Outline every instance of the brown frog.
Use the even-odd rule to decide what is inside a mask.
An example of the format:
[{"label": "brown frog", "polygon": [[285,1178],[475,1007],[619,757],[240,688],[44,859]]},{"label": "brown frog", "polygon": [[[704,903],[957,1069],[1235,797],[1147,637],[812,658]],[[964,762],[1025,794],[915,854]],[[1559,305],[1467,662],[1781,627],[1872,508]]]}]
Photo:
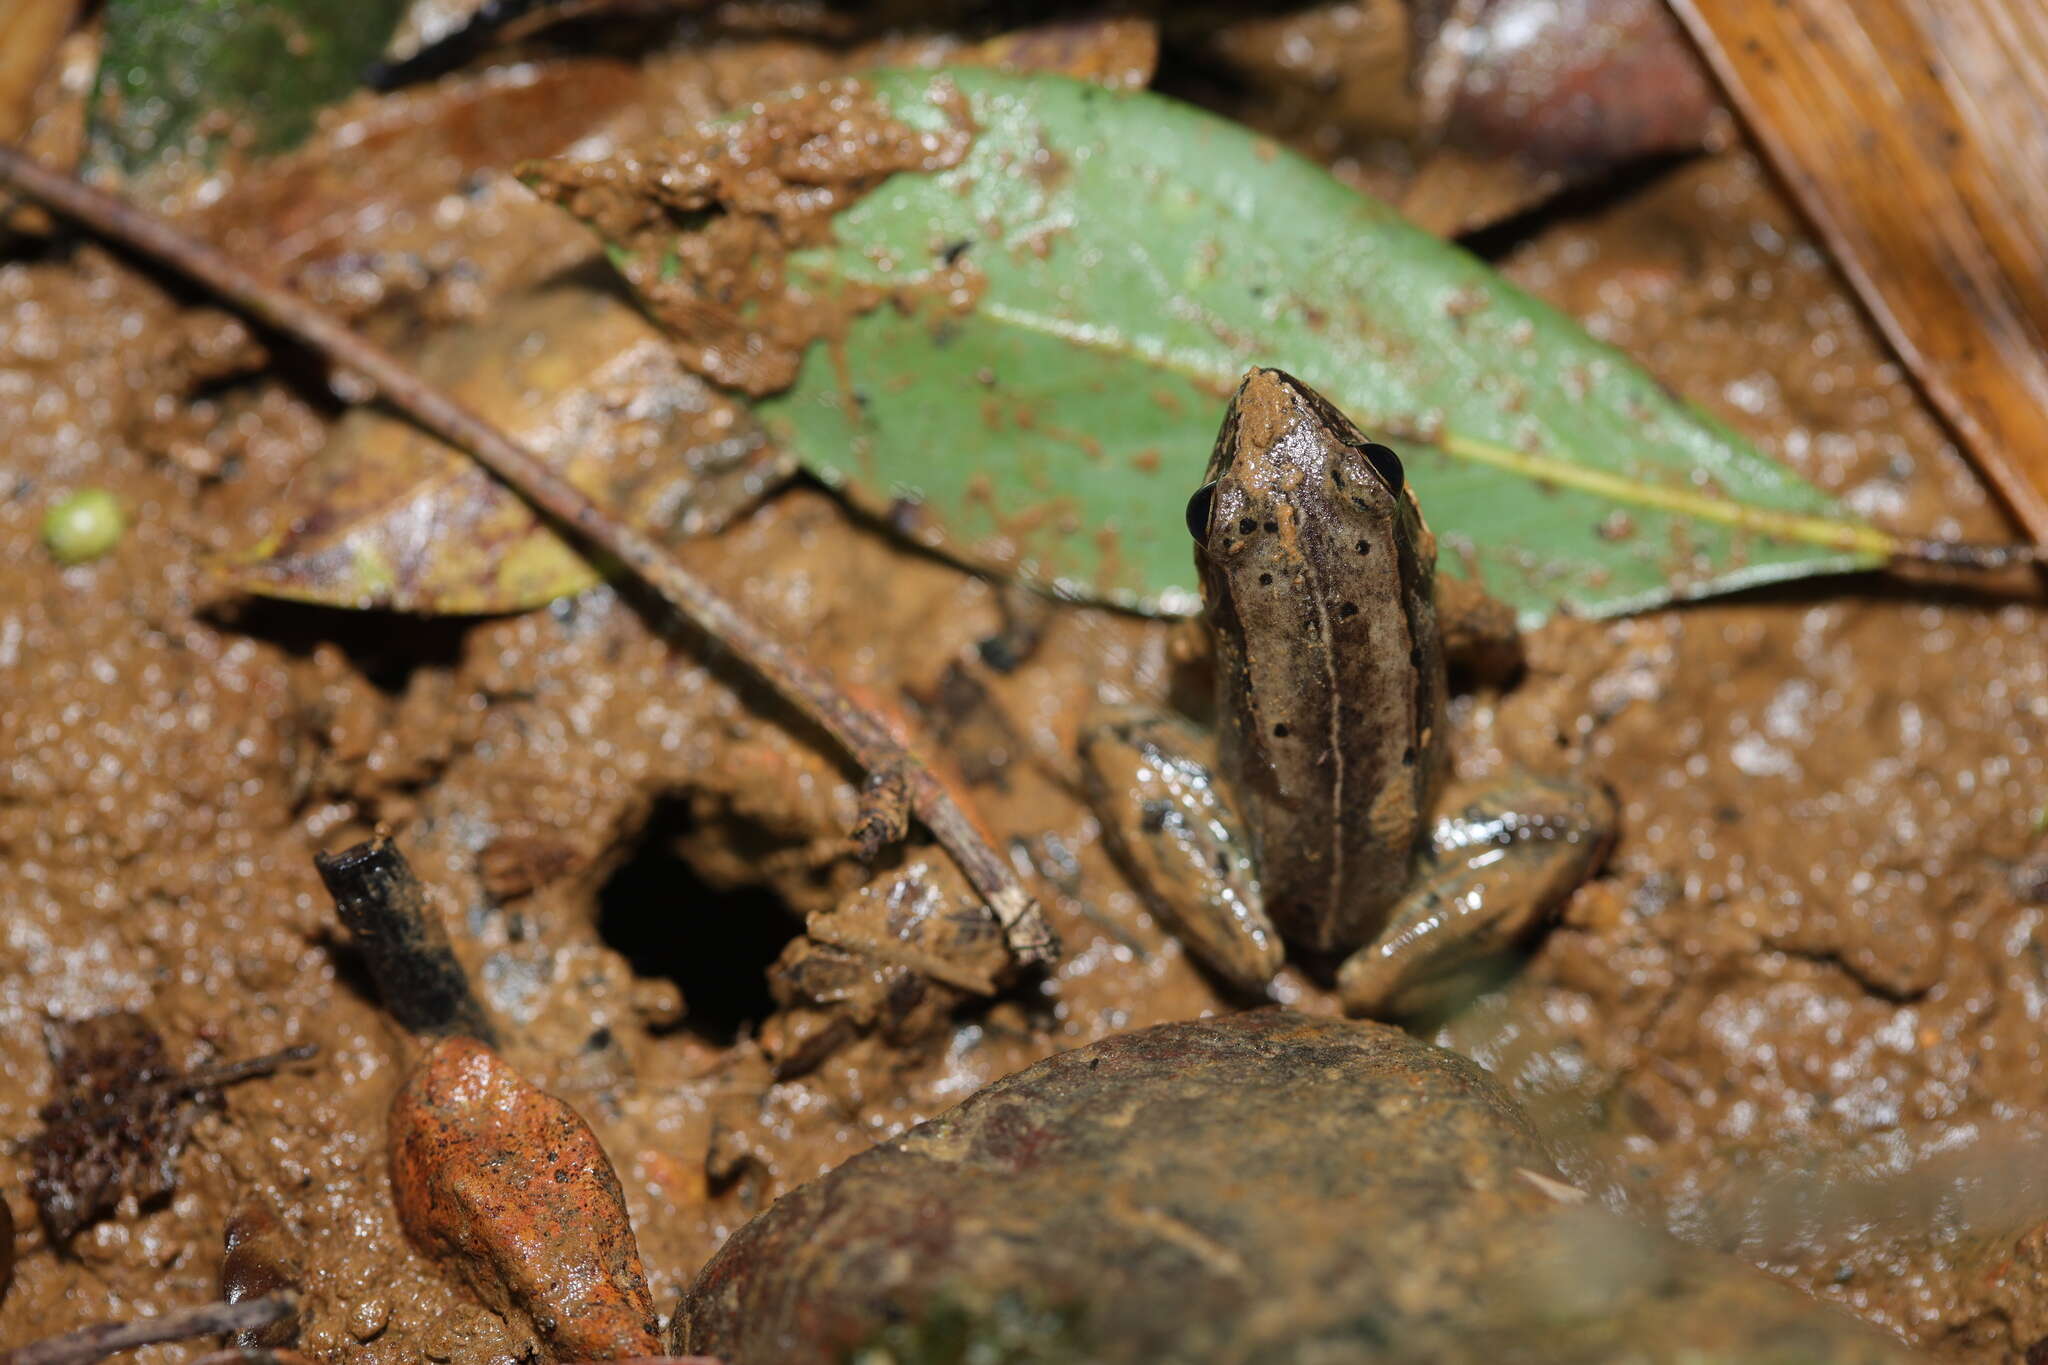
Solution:
[{"label": "brown frog", "polygon": [[1363,1014],[1407,1014],[1436,1002],[1447,975],[1527,932],[1596,868],[1609,848],[1616,812],[1604,792],[1528,776],[1482,789],[1453,789],[1445,740],[1446,677],[1432,538],[1395,452],[1370,440],[1318,393],[1279,370],[1254,369],[1243,380],[1227,411],[1204,482],[1187,507],[1216,665],[1214,742],[1186,720],[1125,708],[1095,719],[1083,737],[1082,756],[1105,835],[1147,896],[1199,958],[1234,985],[1263,992],[1291,943],[1312,954],[1347,953],[1336,976],[1346,1008]]}]

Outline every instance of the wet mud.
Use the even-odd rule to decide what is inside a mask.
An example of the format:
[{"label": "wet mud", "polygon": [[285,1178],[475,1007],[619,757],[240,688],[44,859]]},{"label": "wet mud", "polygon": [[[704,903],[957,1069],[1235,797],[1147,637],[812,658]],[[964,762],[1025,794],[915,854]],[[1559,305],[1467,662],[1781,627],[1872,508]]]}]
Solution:
[{"label": "wet mud", "polygon": [[[229,1229],[250,1227],[302,1291],[297,1349],[334,1362],[511,1361],[537,1348],[535,1332],[408,1242],[392,1197],[386,1115],[423,1049],[381,1009],[368,963],[339,926],[312,859],[387,830],[403,847],[520,1076],[581,1114],[616,1170],[655,1306],[664,1313],[726,1237],[782,1194],[1032,1062],[1130,1030],[1255,1004],[1199,971],[1118,874],[1085,802],[1075,743],[1092,704],[1195,696],[1176,626],[1101,610],[1034,606],[895,539],[801,479],[677,555],[756,619],[930,732],[1004,850],[1032,876],[1067,950],[1048,975],[997,989],[970,931],[912,947],[872,927],[906,904],[943,920],[963,894],[937,850],[918,840],[870,870],[847,852],[861,775],[701,638],[612,584],[521,615],[424,618],[250,599],[222,589],[213,560],[277,534],[292,482],[344,418],[327,376],[172,284],[91,245],[29,233],[0,248],[0,579],[0,1136],[27,1139],[58,1085],[42,1023],[128,1010],[149,1021],[175,1067],[317,1043],[317,1061],[233,1086],[192,1122],[169,1194],[127,1200],[56,1247],[30,1201],[25,1151],[0,1145],[0,1195],[16,1229],[0,1342],[219,1297],[251,1261]],[[2023,591],[1862,577],[1531,633],[1518,677],[1464,686],[1450,707],[1458,777],[1477,781],[1519,767],[1602,782],[1618,797],[1621,832],[1609,865],[1511,973],[1428,1036],[1474,1059],[1526,1108],[1568,1180],[1699,1247],[1730,1252],[1952,1361],[2019,1360],[2048,1336],[2048,874],[2048,613]],[[1684,163],[1597,208],[1530,225],[1501,264],[1874,522],[1921,532],[2001,540],[2008,527],[1758,163],[1741,147]],[[281,264],[399,343],[573,268],[592,248],[502,169],[510,131],[448,192],[455,155],[408,159],[407,137],[442,138],[443,121],[392,133],[386,201]],[[644,138],[793,83],[858,68],[871,50],[730,36],[636,66],[634,99],[523,143]],[[67,568],[40,553],[37,528],[52,498],[87,485],[114,493],[129,524],[109,555]],[[1273,998],[1308,1014],[1336,1012],[1328,982],[1286,967]],[[610,71],[551,58],[549,81]],[[1353,147],[1363,115],[1320,142]]]}]

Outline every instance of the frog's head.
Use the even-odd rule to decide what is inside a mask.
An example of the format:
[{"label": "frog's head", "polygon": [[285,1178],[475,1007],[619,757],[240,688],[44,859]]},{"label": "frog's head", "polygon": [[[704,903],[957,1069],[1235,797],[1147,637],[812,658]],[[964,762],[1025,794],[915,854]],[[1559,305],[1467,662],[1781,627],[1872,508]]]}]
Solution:
[{"label": "frog's head", "polygon": [[1343,413],[1308,385],[1278,369],[1254,368],[1246,374],[1227,409],[1208,467],[1205,482],[1188,501],[1187,522],[1196,542],[1198,565],[1236,559],[1248,552],[1254,557],[1284,559],[1303,553],[1302,535],[1341,542],[1359,556],[1425,545],[1428,538],[1396,452],[1367,438]]}]

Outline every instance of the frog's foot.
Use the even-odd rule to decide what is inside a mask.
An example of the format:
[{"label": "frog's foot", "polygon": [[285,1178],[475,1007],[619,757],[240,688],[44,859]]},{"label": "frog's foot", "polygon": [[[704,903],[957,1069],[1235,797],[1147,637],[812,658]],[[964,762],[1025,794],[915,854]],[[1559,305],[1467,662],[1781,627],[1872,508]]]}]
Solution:
[{"label": "frog's foot", "polygon": [[1239,989],[1262,994],[1283,961],[1285,946],[1264,909],[1244,826],[1214,777],[1214,741],[1184,719],[1128,706],[1097,712],[1083,730],[1080,749],[1090,797],[1110,849],[1156,913],[1199,960]]},{"label": "frog's foot", "polygon": [[1460,800],[1454,791],[1445,804],[1456,812],[1439,820],[1416,886],[1397,904],[1378,939],[1343,962],[1337,982],[1347,1010],[1377,1016],[1405,1016],[1441,1003],[1457,969],[1509,947],[1543,919],[1598,867],[1611,845],[1617,817],[1612,798],[1599,790],[1560,781],[1522,778]]}]

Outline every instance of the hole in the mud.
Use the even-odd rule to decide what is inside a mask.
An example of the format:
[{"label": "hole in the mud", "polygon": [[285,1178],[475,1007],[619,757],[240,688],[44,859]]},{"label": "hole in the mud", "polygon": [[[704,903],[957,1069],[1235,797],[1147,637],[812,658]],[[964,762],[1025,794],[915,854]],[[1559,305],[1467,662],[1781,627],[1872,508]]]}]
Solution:
[{"label": "hole in the mud", "polygon": [[803,926],[776,895],[763,888],[722,889],[708,884],[682,855],[682,842],[692,827],[686,804],[674,799],[658,804],[630,857],[612,874],[599,893],[599,933],[604,942],[627,958],[637,976],[671,979],[682,990],[686,1011],[683,1028],[713,1043],[729,1044],[776,1008],[768,986],[767,971]]}]

